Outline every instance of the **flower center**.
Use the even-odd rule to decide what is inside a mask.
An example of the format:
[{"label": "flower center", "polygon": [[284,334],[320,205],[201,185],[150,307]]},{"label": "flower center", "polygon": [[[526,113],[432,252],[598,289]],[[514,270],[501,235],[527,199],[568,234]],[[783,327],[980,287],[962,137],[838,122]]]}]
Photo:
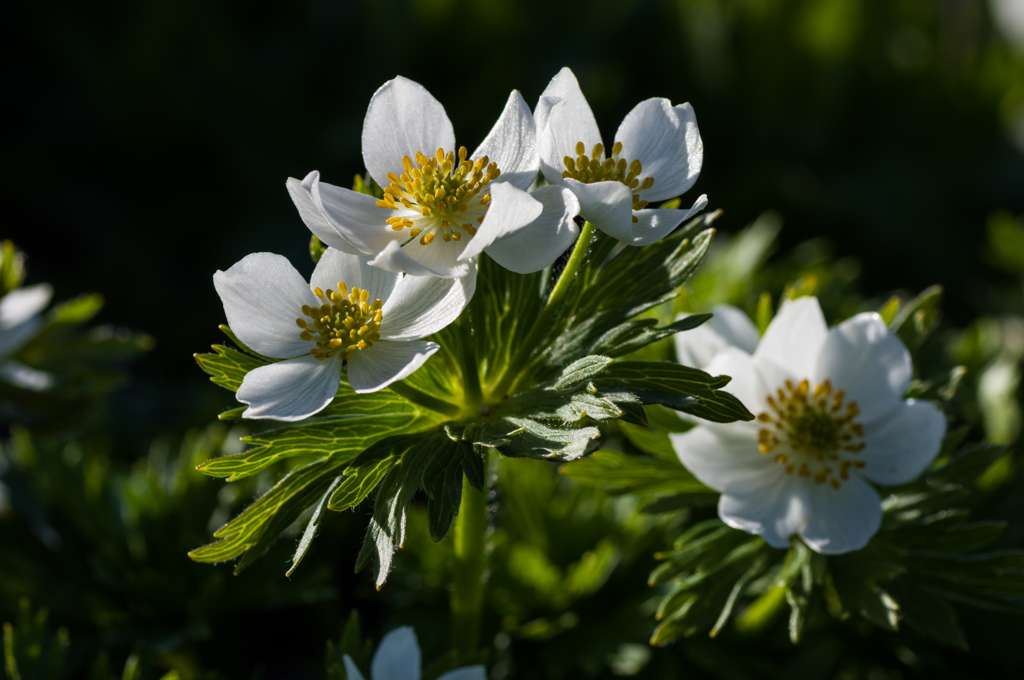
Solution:
[{"label": "flower center", "polygon": [[297,324],[302,330],[299,337],[307,341],[316,339],[316,347],[309,352],[319,360],[324,360],[339,354],[341,359],[348,359],[351,352],[369,348],[380,336],[379,331],[382,318],[382,302],[379,298],[368,304],[369,291],[354,287],[348,292],[345,282],[338,282],[338,292],[329,289],[325,292],[318,287],[313,289],[314,294],[324,303],[320,307],[302,306],[302,312],[310,321],[300,318],[295,319]]},{"label": "flower center", "polygon": [[[638,178],[642,171],[641,161],[635,160],[627,163],[626,158],[620,158],[622,143],[617,141],[612,148],[612,157],[601,160],[604,150],[603,145],[599,143],[594,145],[591,156],[587,157],[585,144],[581,141],[576,144],[577,159],[565,155],[564,162],[566,169],[562,174],[563,178],[572,178],[584,183],[592,183],[602,181],[620,181],[634,191],[632,210],[640,210],[647,206],[649,202],[640,199],[638,191],[648,190],[654,184],[654,177],[647,176],[642,183]],[[632,222],[638,222],[638,218],[633,215]]]},{"label": "flower center", "polygon": [[863,439],[863,425],[854,419],[861,413],[855,401],[845,402],[845,393],[841,390],[834,391],[830,380],[826,380],[811,391],[809,382],[805,379],[795,386],[787,379],[785,386],[766,398],[770,410],[758,415],[757,420],[765,425],[758,433],[759,449],[764,455],[775,454],[774,460],[785,467],[786,474],[795,473],[802,477],[810,477],[818,484],[828,483],[835,489],[841,488],[841,480],[848,480],[850,468],[863,469],[866,463],[856,457],[864,447]]},{"label": "flower center", "polygon": [[490,201],[487,185],[500,176],[500,169],[485,156],[477,160],[467,159],[467,149],[460,146],[457,160],[454,153],[439,148],[434,156],[428,157],[421,152],[416,152],[416,166],[408,156],[403,157],[404,172],[399,176],[388,172],[390,185],[384,189],[384,198],[376,206],[396,210],[399,214],[386,220],[396,232],[408,228],[410,238],[419,237],[420,245],[430,245],[439,234],[445,242],[461,240],[463,230],[471,237],[476,233],[477,226],[483,219]]}]

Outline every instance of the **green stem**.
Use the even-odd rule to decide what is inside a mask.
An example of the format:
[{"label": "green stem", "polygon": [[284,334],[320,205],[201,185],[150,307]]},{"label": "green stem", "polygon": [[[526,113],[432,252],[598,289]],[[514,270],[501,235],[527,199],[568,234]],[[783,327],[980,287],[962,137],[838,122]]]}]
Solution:
[{"label": "green stem", "polygon": [[594,227],[590,222],[586,222],[582,230],[572,253],[552,291],[547,302],[536,319],[529,334],[504,372],[491,394],[499,399],[506,395],[521,371],[530,358],[536,345],[547,331],[550,318],[564,298],[575,276],[585,257],[594,233]]},{"label": "green stem", "polygon": [[478,648],[483,597],[483,580],[485,556],[487,522],[486,513],[487,504],[486,495],[477,490],[464,477],[460,509],[455,521],[453,587],[450,598],[452,621],[451,631],[453,647],[459,658],[466,658],[474,654]]},{"label": "green stem", "polygon": [[472,320],[470,314],[465,314],[459,320],[461,335],[461,346],[463,387],[466,405],[472,409],[476,409],[483,401],[477,360],[475,350],[475,340],[471,331]]},{"label": "green stem", "polygon": [[439,399],[424,392],[403,382],[397,382],[392,384],[388,387],[393,391],[411,402],[446,415],[453,418],[458,416],[462,412],[459,407],[446,401]]}]

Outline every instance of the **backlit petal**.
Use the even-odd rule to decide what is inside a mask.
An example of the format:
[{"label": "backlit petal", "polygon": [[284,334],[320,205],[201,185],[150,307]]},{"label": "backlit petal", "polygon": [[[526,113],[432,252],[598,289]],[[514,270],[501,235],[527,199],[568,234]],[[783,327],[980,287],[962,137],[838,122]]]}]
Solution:
[{"label": "backlit petal", "polygon": [[374,655],[371,665],[371,680],[420,680],[421,654],[414,630],[408,626],[402,626],[391,631],[383,637],[377,651]]},{"label": "backlit petal", "polygon": [[402,159],[407,156],[414,161],[417,151],[432,157],[440,147],[447,152],[455,150],[455,138],[452,125],[442,105],[422,85],[399,75],[378,89],[371,99],[364,121],[362,133],[362,150],[364,163],[370,175],[382,187],[389,187],[388,172],[400,174],[403,168]]},{"label": "backlit petal", "polygon": [[654,185],[641,193],[641,198],[650,201],[666,200],[686,192],[695,182],[701,170],[703,157],[703,146],[692,107],[687,103],[673,107],[667,98],[652,98],[639,103],[624,118],[615,136],[615,141],[623,144],[620,156],[628,161],[635,159],[641,161],[642,171],[639,177],[641,181],[647,177],[654,177]]},{"label": "backlit petal", "polygon": [[575,76],[569,68],[565,67],[552,79],[540,98],[535,113],[541,169],[549,183],[560,183],[564,167],[563,160],[566,155],[576,157],[576,142],[583,142],[589,155],[594,145],[602,141],[596,121]]},{"label": "backlit petal", "polygon": [[[760,337],[757,329],[747,315],[741,310],[730,305],[721,304],[711,310],[714,315],[709,321],[693,329],[676,333],[674,337],[678,360],[681,364],[702,369],[710,364],[714,357],[726,347],[735,347],[752,354],[755,350]],[[680,315],[678,319],[682,319],[689,315]]]},{"label": "backlit petal", "polygon": [[245,419],[268,419],[291,422],[301,420],[320,411],[332,401],[339,387],[342,361],[337,357],[321,361],[308,354],[304,356],[259,367],[247,373],[236,395],[239,401],[250,406],[242,413]]},{"label": "backlit petal", "polygon": [[512,91],[501,115],[483,142],[469,157],[479,159],[486,155],[490,161],[495,163],[500,171],[500,180],[523,190],[528,189],[536,179],[539,169],[539,158],[537,154],[536,129],[534,119],[526,102],[518,91]]},{"label": "backlit petal", "polygon": [[369,257],[353,255],[331,248],[324,252],[311,277],[310,286],[320,288],[325,291],[329,288],[338,291],[338,282],[344,282],[350,291],[354,286],[368,291],[368,298],[371,303],[376,298],[386,302],[394,290],[399,278],[398,274],[380,269],[369,265]]},{"label": "backlit petal", "polygon": [[348,380],[356,393],[366,393],[378,391],[394,382],[405,378],[422,366],[431,355],[439,349],[438,345],[432,342],[414,341],[397,341],[379,340],[366,350],[354,352],[350,355],[348,362]]},{"label": "backlit petal", "polygon": [[701,195],[689,210],[675,209],[644,209],[631,213],[639,220],[632,225],[633,239],[630,245],[639,246],[648,245],[660,240],[668,235],[684,222],[703,210],[707,207],[708,200],[706,195]]},{"label": "backlit petal", "polygon": [[476,234],[472,237],[460,256],[460,260],[478,256],[488,246],[498,239],[511,235],[537,219],[543,211],[543,204],[530,194],[505,182],[490,184],[491,203]]},{"label": "backlit petal", "polygon": [[632,200],[632,191],[624,184],[617,181],[604,181],[586,184],[573,179],[565,179],[560,181],[573,192],[579,200],[581,216],[602,231],[619,240],[628,243],[633,243]]},{"label": "backlit petal", "polygon": [[415,340],[432,334],[449,325],[459,316],[474,294],[477,274],[476,267],[472,267],[468,276],[458,279],[445,279],[429,276],[403,276],[383,308],[383,317],[380,333],[383,340]]},{"label": "backlit petal", "polygon": [[785,301],[770,324],[760,342],[755,353],[756,358],[764,357],[772,361],[798,381],[814,377],[816,361],[828,334],[827,326],[818,301],[813,297],[803,297]]},{"label": "backlit petal", "polygon": [[319,300],[313,295],[304,279],[285,257],[270,253],[254,253],[247,256],[226,271],[217,271],[214,275],[214,284],[223,304],[230,328],[241,341],[257,352],[275,358],[289,358],[307,354],[314,345],[298,337],[301,331],[295,321],[302,316],[302,305],[320,305]]},{"label": "backlit petal", "polygon": [[514,232],[502,237],[488,246],[485,252],[501,266],[512,271],[522,274],[538,271],[550,265],[574,243],[580,231],[573,218],[580,212],[579,201],[569,189],[559,186],[548,186],[536,190],[529,195],[543,204],[543,211],[536,219]]}]

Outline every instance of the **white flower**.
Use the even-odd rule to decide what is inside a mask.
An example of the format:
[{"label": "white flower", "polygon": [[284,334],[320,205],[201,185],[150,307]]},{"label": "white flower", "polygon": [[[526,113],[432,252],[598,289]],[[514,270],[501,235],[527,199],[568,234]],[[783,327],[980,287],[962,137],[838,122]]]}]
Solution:
[{"label": "white flower", "polygon": [[571,69],[563,68],[552,80],[541,96],[535,111],[541,170],[550,184],[568,186],[579,199],[582,216],[596,227],[625,243],[638,246],[650,244],[664,237],[685,220],[706,207],[708,198],[702,194],[689,210],[646,209],[647,203],[667,200],[686,192],[695,182],[702,166],[703,148],[692,106],[687,103],[673,107],[666,98],[652,98],[639,103],[626,116],[617,130],[610,158],[606,158],[601,135],[592,112]]},{"label": "white flower", "polygon": [[[696,328],[678,333],[674,336],[678,362],[683,365],[703,369],[707,367],[718,353],[728,347],[737,347],[748,353],[754,353],[760,337],[756,327],[742,310],[728,304],[720,304],[711,309],[714,317]],[[689,315],[680,315],[678,321]]]},{"label": "white flower", "polygon": [[287,186],[305,224],[325,243],[346,252],[376,256],[372,265],[391,271],[452,278],[464,276],[470,269],[470,259],[486,251],[499,265],[523,274],[547,267],[573,243],[579,231],[572,218],[580,211],[574,194],[560,187],[546,187],[527,194],[538,173],[535,121],[521,95],[514,90],[492,130],[472,155],[463,147],[456,148],[453,128],[442,105],[421,85],[400,76],[384,84],[371,98],[362,132],[363,160],[370,175],[386,192],[383,200],[321,182],[315,170],[303,180],[289,179]]},{"label": "white flower", "polygon": [[862,313],[828,330],[816,298],[806,297],[784,303],[752,354],[733,346],[722,349],[706,368],[709,373],[733,376],[728,388],[758,417],[754,422],[723,425],[706,422],[684,434],[670,435],[682,462],[704,483],[722,493],[717,511],[728,525],[762,536],[771,546],[786,547],[794,533],[815,551],[832,555],[862,548],[881,525],[880,496],[868,482],[884,485],[903,484],[916,478],[936,457],[947,427],[942,413],[932,403],[902,399],[913,374],[909,352],[876,313]]},{"label": "white flower", "polygon": [[[404,626],[396,629],[384,636],[371,662],[371,680],[421,680],[421,654],[415,633],[411,627]],[[440,676],[437,680],[486,680],[485,666],[477,665],[452,670]],[[344,655],[346,673],[349,680],[366,680],[349,655]]]},{"label": "white flower", "polygon": [[54,380],[51,374],[35,369],[8,358],[17,352],[38,332],[43,322],[39,314],[48,304],[52,296],[52,286],[44,283],[10,291],[0,299],[0,379],[19,387],[35,391],[43,391],[52,386]]},{"label": "white flower", "polygon": [[374,392],[413,373],[439,348],[435,343],[418,340],[442,329],[457,318],[475,292],[476,267],[462,279],[402,276],[367,265],[367,259],[329,248],[321,258],[308,285],[284,256],[268,253],[251,253],[228,270],[215,273],[214,284],[224,306],[229,325],[239,340],[255,351],[272,358],[287,359],[249,371],[237,393],[238,400],[249,405],[243,417],[298,421],[321,410],[333,400],[339,385],[343,360],[347,360],[347,378],[356,393]]}]

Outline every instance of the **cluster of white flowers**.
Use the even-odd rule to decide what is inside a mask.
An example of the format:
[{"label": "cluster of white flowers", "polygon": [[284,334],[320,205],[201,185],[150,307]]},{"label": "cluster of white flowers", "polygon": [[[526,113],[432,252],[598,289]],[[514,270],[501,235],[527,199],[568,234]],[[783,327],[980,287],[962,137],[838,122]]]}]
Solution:
[{"label": "cluster of white flowers", "polygon": [[402,77],[387,81],[371,98],[362,129],[363,160],[370,176],[385,191],[382,199],[322,182],[317,170],[286,185],[304,223],[328,247],[308,286],[283,256],[256,252],[213,278],[234,334],[252,349],[278,361],[248,373],[236,396],[249,406],[243,417],[294,421],[313,415],[331,403],[346,361],[348,380],[356,392],[372,392],[408,376],[425,362],[438,346],[419,340],[455,321],[472,296],[480,253],[515,273],[531,273],[551,265],[578,237],[577,215],[625,243],[642,246],[660,239],[708,203],[703,195],[690,210],[647,209],[648,202],[669,199],[690,189],[700,171],[704,151],[691,106],[655,98],[639,103],[622,123],[607,157],[594,118],[573,73],[567,68],[556,74],[532,112],[518,91],[513,91],[492,130],[472,154],[456,143],[453,127],[442,105],[422,85]]},{"label": "cluster of white flowers", "polygon": [[[406,377],[423,365],[439,346],[422,340],[456,320],[473,296],[481,252],[512,272],[531,273],[551,265],[580,235],[577,216],[625,244],[640,246],[656,242],[708,204],[703,194],[688,210],[647,207],[690,190],[702,167],[703,147],[692,108],[656,98],[641,102],[622,120],[608,154],[591,110],[573,73],[566,67],[553,78],[532,111],[515,90],[493,128],[472,154],[459,145],[443,106],[422,86],[401,76],[387,82],[372,96],[362,128],[362,158],[370,176],[383,190],[383,199],[322,182],[317,171],[286,185],[304,223],[327,247],[308,284],[283,256],[255,253],[213,278],[234,334],[252,349],[277,361],[247,373],[236,398],[249,406],[243,417],[297,421],[319,412],[333,400],[344,369],[355,393],[374,392]],[[706,484],[722,492],[718,514],[732,526],[761,535],[771,546],[786,547],[795,534],[820,553],[840,553],[863,547],[881,524],[881,502],[871,483],[894,485],[914,479],[936,457],[946,426],[942,414],[929,403],[902,399],[913,374],[909,353],[876,314],[860,314],[829,331],[814,297],[785,303],[763,338],[742,311],[721,306],[708,324],[678,336],[679,362],[733,377],[730,389],[758,418],[751,423],[703,424],[671,439],[683,463]]]},{"label": "cluster of white flowers", "polygon": [[880,496],[870,484],[895,485],[912,481],[935,459],[946,431],[946,419],[932,403],[903,398],[913,375],[910,354],[877,313],[860,313],[829,330],[816,298],[805,297],[784,303],[762,338],[744,312],[728,306],[715,307],[713,319],[696,330],[676,335],[679,362],[733,377],[728,387],[757,417],[753,422],[724,425],[706,422],[683,434],[672,435],[672,442],[682,462],[704,483],[722,493],[717,512],[731,526],[762,536],[772,547],[787,547],[795,535],[819,553],[836,554],[861,549],[879,529],[882,513]]}]

